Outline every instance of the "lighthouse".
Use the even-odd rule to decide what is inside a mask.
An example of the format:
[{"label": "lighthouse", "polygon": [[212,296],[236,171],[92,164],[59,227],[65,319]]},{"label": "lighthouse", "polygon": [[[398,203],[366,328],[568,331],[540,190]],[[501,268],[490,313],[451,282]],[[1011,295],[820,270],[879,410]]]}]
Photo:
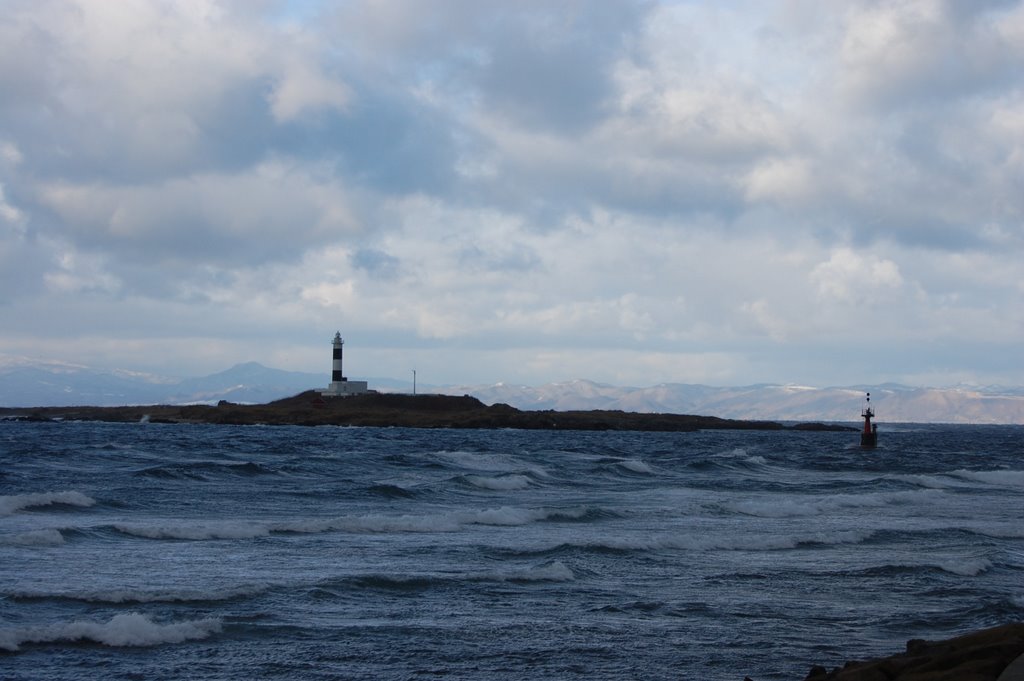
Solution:
[{"label": "lighthouse", "polygon": [[877,444],[877,424],[872,424],[870,420],[874,417],[874,413],[870,405],[870,393],[866,393],[866,406],[862,413],[864,421],[863,429],[861,433],[861,447],[866,448],[874,448]]},{"label": "lighthouse", "polygon": [[343,382],[347,381],[343,374],[343,348],[344,342],[340,335],[340,331],[336,333],[333,342],[332,373],[332,382]]},{"label": "lighthouse", "polygon": [[322,396],[340,396],[362,394],[369,392],[367,381],[350,381],[344,376],[343,363],[343,350],[344,342],[339,331],[335,335],[332,344],[332,363],[331,382],[326,390],[320,391]]}]

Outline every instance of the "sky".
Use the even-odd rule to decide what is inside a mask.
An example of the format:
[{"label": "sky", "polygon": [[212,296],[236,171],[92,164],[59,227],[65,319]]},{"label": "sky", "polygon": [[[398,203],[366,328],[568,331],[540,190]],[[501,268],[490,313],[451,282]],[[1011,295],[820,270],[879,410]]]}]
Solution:
[{"label": "sky", "polygon": [[583,378],[619,385],[790,383],[823,387],[891,382],[925,386],[1024,384],[1024,1],[737,0],[733,2],[598,0],[300,0],[3,0],[0,16],[0,354],[178,376],[200,376],[244,362],[329,375],[332,337],[342,331],[348,377],[389,377],[438,384],[543,383]]}]

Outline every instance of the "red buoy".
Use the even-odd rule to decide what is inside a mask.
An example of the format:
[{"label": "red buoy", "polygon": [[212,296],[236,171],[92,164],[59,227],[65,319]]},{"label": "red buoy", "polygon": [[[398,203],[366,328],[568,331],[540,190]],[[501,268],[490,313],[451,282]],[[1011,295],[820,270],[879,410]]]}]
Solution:
[{"label": "red buoy", "polygon": [[862,411],[862,416],[864,420],[864,426],[861,435],[861,447],[874,448],[877,444],[877,424],[872,424],[871,419],[875,416],[870,404],[870,393],[867,393],[866,398],[867,404],[866,408]]}]

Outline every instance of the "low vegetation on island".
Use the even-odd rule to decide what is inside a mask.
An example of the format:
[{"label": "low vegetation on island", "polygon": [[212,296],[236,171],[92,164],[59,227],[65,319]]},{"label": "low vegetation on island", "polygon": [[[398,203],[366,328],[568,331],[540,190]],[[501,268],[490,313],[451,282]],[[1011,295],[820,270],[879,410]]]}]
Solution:
[{"label": "low vegetation on island", "polygon": [[160,405],[105,407],[49,407],[0,409],[0,416],[25,420],[86,420],[120,422],[200,423],[246,425],[325,425],[379,427],[457,428],[510,428],[540,430],[640,431],[685,432],[709,429],[758,430],[856,430],[848,426],[811,423],[787,426],[771,421],[725,419],[709,416],[640,413],[611,410],[567,411],[538,411],[520,410],[505,404],[486,405],[473,396],[418,395],[375,393],[342,397],[325,397],[316,391],[308,391],[266,404],[248,405],[223,401],[215,405]]}]

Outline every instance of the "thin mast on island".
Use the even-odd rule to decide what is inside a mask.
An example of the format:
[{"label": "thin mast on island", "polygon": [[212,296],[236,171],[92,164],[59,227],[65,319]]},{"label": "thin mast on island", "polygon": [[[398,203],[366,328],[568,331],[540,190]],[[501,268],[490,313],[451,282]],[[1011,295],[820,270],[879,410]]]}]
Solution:
[{"label": "thin mast on island", "polygon": [[867,404],[865,408],[862,412],[862,416],[864,420],[864,426],[861,435],[860,447],[869,448],[874,448],[877,444],[877,424],[872,424],[871,419],[875,416],[870,404],[870,393],[866,393],[866,400]]}]

